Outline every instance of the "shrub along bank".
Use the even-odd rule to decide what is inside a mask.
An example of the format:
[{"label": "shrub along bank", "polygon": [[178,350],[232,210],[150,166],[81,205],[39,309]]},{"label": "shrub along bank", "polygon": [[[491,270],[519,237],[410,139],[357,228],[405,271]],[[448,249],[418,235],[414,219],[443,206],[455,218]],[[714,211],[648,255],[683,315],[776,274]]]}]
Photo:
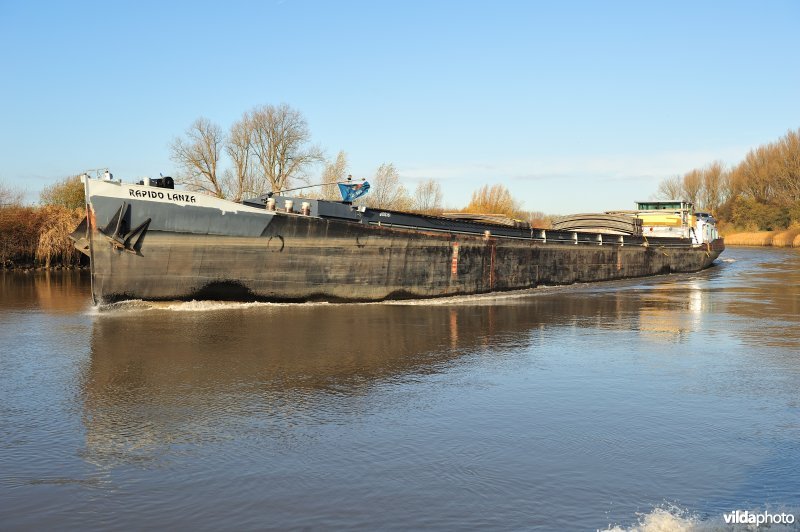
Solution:
[{"label": "shrub along bank", "polygon": [[20,269],[62,267],[75,267],[81,265],[81,255],[72,245],[69,235],[80,222],[85,214],[84,209],[72,209],[58,205],[30,206],[11,205],[0,207],[0,268],[5,269]]},{"label": "shrub along bank", "polygon": [[25,206],[20,203],[22,195],[0,184],[0,269],[21,269],[61,267],[75,267],[87,263],[81,260],[83,256],[74,248],[69,236],[85,215],[83,184],[78,176],[72,176],[44,189],[41,195],[42,206]]}]

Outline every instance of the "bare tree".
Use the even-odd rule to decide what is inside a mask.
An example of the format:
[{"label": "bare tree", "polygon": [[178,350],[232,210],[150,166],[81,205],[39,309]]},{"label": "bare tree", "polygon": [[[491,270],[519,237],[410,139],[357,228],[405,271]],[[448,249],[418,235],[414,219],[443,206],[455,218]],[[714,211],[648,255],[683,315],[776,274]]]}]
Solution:
[{"label": "bare tree", "polygon": [[176,137],[170,145],[171,159],[180,166],[188,189],[209,193],[221,198],[225,196],[218,173],[218,168],[222,147],[225,140],[224,135],[220,127],[207,119],[200,117],[190,125],[185,134],[187,138]]},{"label": "bare tree", "polygon": [[0,181],[0,207],[7,206],[18,205],[22,203],[23,193],[19,190],[6,185]]},{"label": "bare tree", "polygon": [[503,214],[510,217],[517,217],[521,210],[521,203],[513,198],[507,188],[500,184],[490,186],[486,185],[473,192],[471,200],[464,211],[472,213],[497,214]]},{"label": "bare tree", "polygon": [[703,184],[703,171],[695,169],[683,175],[683,198],[682,198],[697,205]]},{"label": "bare tree", "polygon": [[[347,156],[344,151],[339,151],[335,160],[327,162],[321,176],[322,183],[334,183],[339,181],[343,181],[346,177],[348,165]],[[319,199],[334,200],[340,199],[340,194],[338,188],[335,184],[322,185],[318,195]]]},{"label": "bare tree", "polygon": [[773,183],[771,176],[772,159],[771,154],[771,145],[764,145],[749,151],[744,160],[734,171],[734,185],[739,192],[754,199],[759,202],[768,203],[773,199]]},{"label": "bare tree", "polygon": [[677,200],[682,199],[683,191],[683,183],[680,176],[672,176],[674,177],[667,178],[661,181],[658,186],[657,197],[663,200]]},{"label": "bare tree", "polygon": [[759,146],[750,150],[742,161],[729,170],[721,162],[714,162],[704,168],[692,170],[683,176],[670,178],[661,182],[658,191],[658,196],[667,199],[686,199],[693,200],[739,228],[758,227],[786,227],[790,220],[800,221],[800,129],[788,131],[786,135],[777,141]]},{"label": "bare tree", "polygon": [[716,212],[729,195],[730,175],[722,162],[716,160],[703,169],[693,169],[682,176],[675,176],[665,179],[659,183],[656,197],[665,200],[684,200],[693,202],[698,206],[711,211]]},{"label": "bare tree", "polygon": [[376,171],[371,183],[370,193],[365,198],[366,205],[373,208],[378,208],[396,210],[405,210],[410,208],[411,204],[411,200],[406,189],[400,182],[400,177],[398,172],[392,163],[383,163]]},{"label": "bare tree", "polygon": [[261,191],[256,189],[253,173],[252,149],[252,130],[247,112],[240,120],[232,124],[228,136],[225,150],[232,162],[232,168],[225,172],[225,187],[230,193],[233,201],[239,201],[244,197],[255,196]]},{"label": "bare tree", "polygon": [[428,214],[442,213],[442,207],[443,195],[440,184],[432,178],[419,183],[414,192],[412,208],[415,211]]},{"label": "bare tree", "polygon": [[528,211],[526,217],[532,227],[537,228],[548,228],[552,227],[552,223],[555,217],[552,215],[548,215],[541,211]]},{"label": "bare tree", "polygon": [[778,197],[786,204],[800,202],[800,129],[797,130],[789,130],[785,136],[779,140],[775,148],[774,179]]},{"label": "bare tree", "polygon": [[725,199],[725,192],[726,171],[722,162],[718,161],[714,161],[702,170],[702,187],[700,197],[700,204],[703,208],[712,212],[716,212]]},{"label": "bare tree", "polygon": [[255,108],[248,115],[247,119],[250,129],[252,154],[261,179],[256,184],[272,191],[278,191],[286,188],[291,179],[304,177],[309,166],[325,160],[320,147],[310,146],[310,132],[306,121],[300,112],[291,108],[286,103],[277,106],[269,105]]}]

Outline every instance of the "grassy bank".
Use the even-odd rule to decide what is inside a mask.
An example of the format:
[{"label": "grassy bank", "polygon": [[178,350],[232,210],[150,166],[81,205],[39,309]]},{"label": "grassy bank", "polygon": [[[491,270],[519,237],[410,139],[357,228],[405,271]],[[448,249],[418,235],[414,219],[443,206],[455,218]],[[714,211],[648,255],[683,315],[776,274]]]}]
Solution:
[{"label": "grassy bank", "polygon": [[800,226],[794,226],[784,230],[770,231],[742,232],[727,234],[724,236],[726,245],[739,246],[763,246],[786,247],[800,247]]}]

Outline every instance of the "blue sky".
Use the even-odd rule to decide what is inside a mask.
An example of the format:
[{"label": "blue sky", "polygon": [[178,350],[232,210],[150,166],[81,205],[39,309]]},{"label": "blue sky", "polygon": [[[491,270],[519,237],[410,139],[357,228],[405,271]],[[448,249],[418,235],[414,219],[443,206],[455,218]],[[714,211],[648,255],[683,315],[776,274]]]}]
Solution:
[{"label": "blue sky", "polygon": [[409,189],[428,176],[441,182],[447,205],[462,206],[480,185],[502,183],[531,210],[559,213],[632,207],[633,201],[651,196],[660,180],[718,160],[735,164],[753,147],[775,140],[800,125],[800,1],[538,2],[313,2],[309,1],[215,2],[52,2],[0,0],[0,182],[22,186],[33,201],[43,186],[89,168],[107,167],[124,180],[177,172],[169,157],[168,143],[198,117],[206,117],[226,128],[255,105],[286,103],[304,113],[315,141],[333,158],[339,150],[347,151],[353,176],[369,177],[382,162],[394,162]]}]

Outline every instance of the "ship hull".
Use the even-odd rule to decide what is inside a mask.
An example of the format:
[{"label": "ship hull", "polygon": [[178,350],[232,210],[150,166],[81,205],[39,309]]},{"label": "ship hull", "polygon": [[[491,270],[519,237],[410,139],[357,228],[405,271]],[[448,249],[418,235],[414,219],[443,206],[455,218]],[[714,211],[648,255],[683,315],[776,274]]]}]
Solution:
[{"label": "ship hull", "polygon": [[702,246],[642,242],[638,244],[616,239],[574,234],[575,240],[566,240],[569,235],[529,231],[529,238],[398,228],[269,211],[204,196],[161,191],[162,197],[137,196],[138,191],[150,188],[87,180],[88,223],[87,232],[91,261],[93,298],[100,303],[129,299],[162,300],[210,299],[252,301],[373,301],[404,298],[424,298],[525,289],[538,286],[612,280],[678,272],[693,272],[708,267],[724,248],[721,241]]}]

